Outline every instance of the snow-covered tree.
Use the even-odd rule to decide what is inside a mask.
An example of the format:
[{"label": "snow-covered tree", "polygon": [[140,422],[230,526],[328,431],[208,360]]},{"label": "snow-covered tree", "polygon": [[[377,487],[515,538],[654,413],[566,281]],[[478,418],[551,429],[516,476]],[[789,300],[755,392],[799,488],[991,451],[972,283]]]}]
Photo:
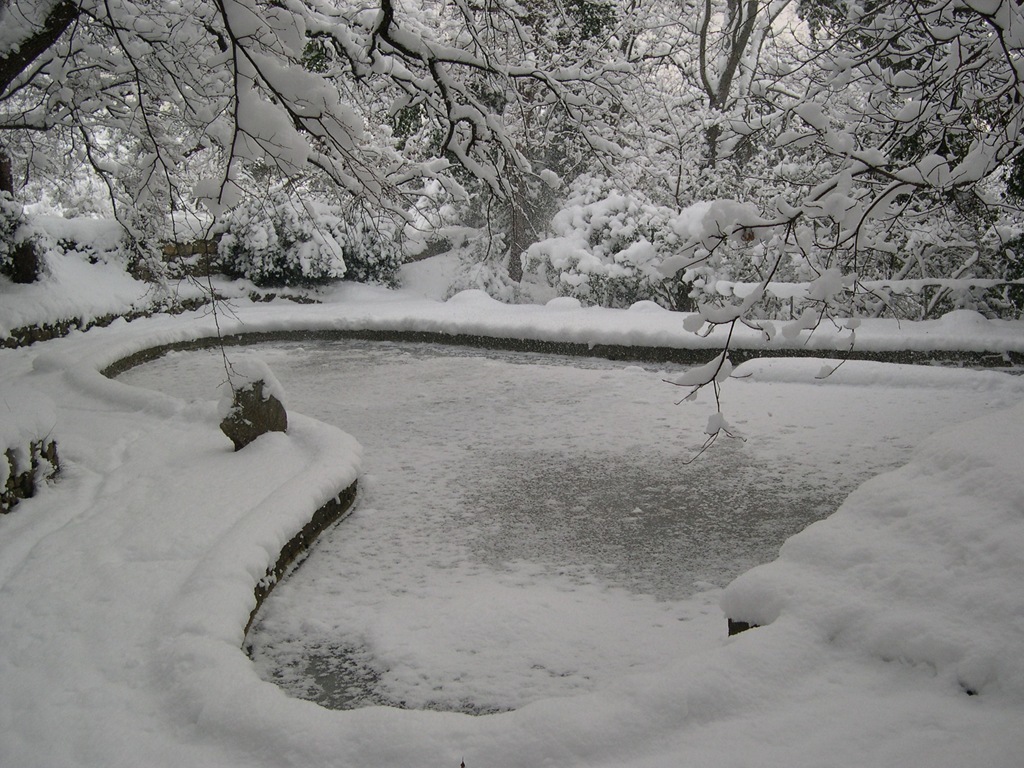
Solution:
[{"label": "snow-covered tree", "polygon": [[[488,164],[499,172],[497,176],[476,172],[476,180],[466,180],[471,197],[465,213],[468,224],[478,226],[482,235],[475,240],[477,260],[500,262],[514,283],[521,279],[521,254],[540,236],[557,205],[559,187],[590,168],[597,157],[618,151],[626,95],[640,88],[622,54],[622,39],[631,26],[619,4],[605,0],[531,0],[525,3],[489,2],[479,5],[452,4],[444,15],[452,41],[471,40],[473,53],[486,61],[528,61],[535,74],[558,73],[563,82],[556,84],[544,77],[511,77],[500,71],[480,69],[469,85],[482,110],[492,112],[484,132],[491,133],[500,125],[501,141],[491,144]],[[426,120],[420,130],[433,133],[435,147],[443,133]],[[478,158],[459,158],[463,165],[472,170]]]},{"label": "snow-covered tree", "polygon": [[[512,198],[517,175],[534,171],[522,147],[506,128],[502,116],[510,103],[542,103],[588,134],[594,105],[619,88],[614,69],[599,61],[538,59],[518,4],[494,0],[484,12],[470,5],[403,5],[387,0],[374,7],[317,0],[187,0],[171,4],[150,0],[5,0],[0,6],[0,153],[19,170],[37,166],[38,135],[54,136],[48,150],[75,152],[107,182],[118,219],[142,242],[153,212],[188,208],[197,199],[216,214],[243,198],[248,163],[271,165],[283,179],[314,173],[355,199],[400,211],[420,194],[424,179],[434,179],[458,194],[461,188],[450,172],[453,160],[496,192]],[[372,122],[381,115],[366,110],[385,101],[390,116],[413,110],[440,133],[436,150],[423,158],[403,152]],[[524,44],[498,52],[492,47],[497,36],[521,35]],[[117,156],[117,148],[131,152],[130,163]]]},{"label": "snow-covered tree", "polygon": [[[739,242],[755,242],[769,256],[766,280],[787,264],[799,263],[808,277],[819,280],[821,314],[841,305],[866,277],[930,276],[929,271],[972,276],[961,267],[982,267],[985,247],[1000,216],[1019,217],[1020,207],[1009,198],[1021,166],[1021,123],[1024,94],[1020,73],[1024,18],[1016,3],[951,0],[901,0],[895,3],[854,3],[829,6],[834,12],[815,16],[814,37],[806,40],[800,82],[791,77],[786,87],[760,88],[772,97],[774,112],[750,120],[751,130],[771,131],[788,189],[759,210],[739,207],[717,211],[725,217],[709,222],[705,230],[670,267],[691,268]],[[736,322],[752,304],[748,301],[707,313],[712,322]]]}]

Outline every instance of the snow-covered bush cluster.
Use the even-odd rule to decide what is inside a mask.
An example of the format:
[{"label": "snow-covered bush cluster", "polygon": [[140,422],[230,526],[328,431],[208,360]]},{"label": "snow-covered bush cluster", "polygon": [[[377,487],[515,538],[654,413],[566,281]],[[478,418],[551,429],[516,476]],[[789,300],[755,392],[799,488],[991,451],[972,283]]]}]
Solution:
[{"label": "snow-covered bush cluster", "polygon": [[639,193],[626,194],[597,184],[578,190],[555,215],[550,224],[551,236],[532,245],[527,251],[527,271],[535,271],[562,295],[574,297],[585,303],[611,307],[625,307],[641,300],[653,300],[670,309],[685,309],[690,288],[677,277],[667,278],[659,269],[663,260],[674,253],[674,247],[686,233],[679,231],[679,217],[672,209],[653,203]]},{"label": "snow-covered bush cluster", "polygon": [[[527,252],[527,269],[536,272],[562,295],[574,297],[584,303],[612,307],[627,307],[641,300],[651,300],[668,309],[691,310],[701,295],[719,296],[718,283],[760,281],[766,263],[765,248],[750,231],[735,227],[738,219],[758,217],[754,206],[722,200],[697,202],[680,210],[656,203],[638,191],[624,193],[605,182],[584,179],[573,186],[575,193],[550,222],[551,236],[531,246]],[[791,277],[798,274],[798,263],[787,259],[784,272]],[[720,242],[716,239],[724,230],[738,233]]]},{"label": "snow-covered bush cluster", "polygon": [[520,285],[510,278],[507,261],[511,257],[504,249],[504,241],[501,235],[490,237],[483,235],[468,238],[460,247],[454,249],[459,255],[459,265],[446,294],[446,299],[464,291],[473,290],[483,291],[492,298],[505,303],[531,303]]},{"label": "snow-covered bush cluster", "polygon": [[217,229],[222,234],[218,250],[218,266],[226,275],[247,279],[260,286],[312,286],[343,278],[359,281],[392,284],[402,260],[401,242],[398,229],[387,216],[373,217],[361,209],[349,211],[306,196],[300,191],[277,188],[264,197],[254,197],[234,207],[221,217]]},{"label": "snow-covered bush cluster", "polygon": [[0,513],[8,512],[20,499],[31,497],[42,483],[54,477],[60,468],[53,432],[56,421],[56,411],[53,401],[28,389],[14,388],[5,391],[3,399],[3,416],[0,420]]},{"label": "snow-covered bush cluster", "polygon": [[303,205],[280,189],[263,198],[253,198],[234,207],[222,217],[219,228],[223,233],[219,246],[219,266],[229,276],[246,278],[258,285],[318,284],[343,277],[346,270],[340,246],[327,227],[320,225]]},{"label": "snow-covered bush cluster", "polygon": [[88,217],[66,218],[58,216],[37,216],[31,218],[26,225],[28,234],[37,242],[44,254],[49,255],[60,254],[78,257],[92,264],[102,263],[126,266],[130,258],[130,244],[124,228],[114,219]]},{"label": "snow-covered bush cluster", "polygon": [[345,279],[363,283],[377,283],[393,286],[397,283],[397,273],[405,257],[401,226],[389,215],[373,216],[360,207],[340,216],[334,226],[335,238],[341,244],[346,270]]},{"label": "snow-covered bush cluster", "polygon": [[24,223],[24,218],[22,206],[12,199],[9,193],[0,193],[0,274],[10,274],[12,267],[11,253],[15,244],[15,238],[17,230]]},{"label": "snow-covered bush cluster", "polygon": [[[934,273],[953,277],[932,277],[923,257],[913,259],[923,276],[908,277],[909,270],[888,269],[869,259],[859,262],[854,254],[846,261],[820,244],[829,237],[810,225],[791,227],[764,217],[754,203],[726,200],[698,201],[680,210],[656,203],[639,191],[623,192],[604,182],[584,179],[551,221],[549,236],[528,248],[526,268],[561,295],[607,307],[625,307],[646,299],[670,309],[710,311],[715,318],[741,305],[744,316],[788,321],[811,311],[820,317],[822,310],[848,317],[889,316],[915,320],[930,319],[956,309],[971,309],[992,317],[1017,317],[1020,311],[1013,298],[1024,290],[1006,281],[1020,277],[1014,250],[1003,248],[993,228],[968,244],[951,233],[941,249],[933,245],[927,261],[931,265],[942,255],[950,264]],[[908,242],[904,249],[912,251],[916,243]]]}]

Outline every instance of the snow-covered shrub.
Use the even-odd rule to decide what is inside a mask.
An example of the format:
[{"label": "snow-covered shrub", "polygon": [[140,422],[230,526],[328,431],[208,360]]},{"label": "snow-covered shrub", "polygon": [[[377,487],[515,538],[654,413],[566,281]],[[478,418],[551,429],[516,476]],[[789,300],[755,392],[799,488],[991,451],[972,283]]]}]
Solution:
[{"label": "snow-covered shrub", "polygon": [[[786,243],[784,233],[751,225],[761,219],[755,205],[727,200],[700,201],[679,210],[652,202],[637,192],[625,193],[593,182],[582,187],[551,220],[552,236],[531,246],[527,253],[529,270],[537,273],[560,293],[585,303],[622,308],[646,299],[673,310],[723,307],[740,301],[733,289],[736,284],[752,284],[747,296],[760,281],[809,283],[822,276],[808,265],[803,243]],[[764,318],[786,317],[816,303],[817,299],[807,298],[800,306],[769,291],[757,294],[743,311]]]},{"label": "snow-covered shrub", "polygon": [[389,215],[372,216],[360,207],[339,216],[332,226],[336,241],[341,244],[344,262],[346,266],[345,279],[366,283],[378,283],[391,286],[396,284],[398,271],[404,260],[403,239],[399,223]]},{"label": "snow-covered shrub", "polygon": [[509,276],[506,268],[497,262],[491,261],[480,262],[469,259],[461,259],[459,268],[446,293],[446,299],[467,290],[481,290],[496,300],[510,304],[519,303],[521,298],[520,288]]},{"label": "snow-covered shrub", "polygon": [[304,191],[279,188],[263,198],[252,198],[236,206],[221,217],[217,229],[222,235],[218,249],[218,266],[229,276],[248,279],[259,286],[307,286],[321,284],[342,278],[365,282],[392,283],[402,261],[401,242],[397,229],[387,217],[374,218],[359,208],[349,211],[312,199],[304,199]]},{"label": "snow-covered shrub", "polygon": [[308,207],[279,188],[264,198],[252,198],[230,209],[220,221],[218,229],[223,233],[218,248],[219,266],[228,276],[247,279],[259,286],[310,285],[323,283],[345,276],[346,268],[341,248],[328,227],[312,214]]},{"label": "snow-covered shrub", "polygon": [[505,303],[519,303],[523,298],[521,287],[509,275],[508,260],[510,256],[504,242],[503,234],[490,235],[482,231],[478,231],[469,236],[451,250],[459,255],[459,267],[446,293],[445,299],[467,290],[480,290],[486,293],[492,298]]},{"label": "snow-covered shrub", "polygon": [[101,218],[88,216],[68,217],[57,215],[25,215],[20,205],[0,195],[0,271],[11,275],[14,246],[30,247],[35,256],[40,275],[47,274],[55,261],[62,259],[76,259],[92,264],[108,264],[130,272],[137,252],[143,245],[132,241],[122,224],[111,218]]},{"label": "snow-covered shrub", "polygon": [[116,221],[110,218],[81,217],[69,218],[58,216],[35,216],[26,225],[28,233],[36,240],[47,255],[55,254],[73,256],[93,264],[102,263],[126,266],[129,256],[128,238],[123,227]]},{"label": "snow-covered shrub", "polygon": [[683,275],[667,277],[658,270],[662,261],[673,254],[684,233],[678,231],[678,214],[668,207],[657,205],[636,194],[625,194],[613,189],[601,189],[590,186],[569,200],[554,216],[550,225],[552,236],[534,244],[527,250],[527,269],[538,273],[562,295],[574,297],[585,303],[611,307],[625,307],[641,300],[651,300],[671,309],[686,308],[689,288],[683,280]]},{"label": "snow-covered shrub", "polygon": [[22,206],[12,199],[9,193],[0,193],[0,274],[12,275],[13,263],[12,254],[14,249],[16,232],[24,222],[24,216]]},{"label": "snow-covered shrub", "polygon": [[32,497],[45,482],[54,478],[60,469],[57,445],[52,433],[56,422],[56,407],[52,400],[32,390],[16,387],[6,391],[3,397],[4,417],[0,422],[0,514],[10,511],[21,499]]}]

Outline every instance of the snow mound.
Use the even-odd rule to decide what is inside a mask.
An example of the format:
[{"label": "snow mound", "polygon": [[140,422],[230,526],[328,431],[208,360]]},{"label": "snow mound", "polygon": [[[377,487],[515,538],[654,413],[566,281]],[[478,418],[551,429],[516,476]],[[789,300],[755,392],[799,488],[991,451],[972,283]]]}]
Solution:
[{"label": "snow mound", "polygon": [[57,422],[55,405],[50,398],[22,387],[13,387],[4,391],[0,401],[0,452],[6,449],[26,446],[30,440],[37,440],[49,434]]},{"label": "snow mound", "polygon": [[834,515],[786,541],[778,560],[747,572],[725,590],[721,605],[730,618],[759,625],[796,622],[818,640],[890,664],[921,671],[951,690],[1024,700],[1024,525],[1024,490],[1020,482],[1019,436],[1024,428],[1024,405],[942,432],[923,444],[909,465],[863,484]]}]

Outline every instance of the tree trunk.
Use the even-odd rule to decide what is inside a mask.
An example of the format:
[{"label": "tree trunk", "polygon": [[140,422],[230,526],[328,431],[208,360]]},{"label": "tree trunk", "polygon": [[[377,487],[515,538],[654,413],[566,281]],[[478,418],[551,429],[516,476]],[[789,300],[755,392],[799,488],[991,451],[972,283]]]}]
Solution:
[{"label": "tree trunk", "polygon": [[[29,33],[17,40],[12,41],[5,54],[0,56],[0,94],[4,93],[14,80],[39,56],[54,44],[82,12],[78,4],[72,0],[59,0],[35,22],[27,26]],[[8,3],[0,1],[0,10],[4,10]],[[0,19],[11,25],[10,19]]]},{"label": "tree trunk", "polygon": [[11,276],[12,282],[24,284],[33,283],[39,278],[41,270],[41,259],[34,243],[30,241],[23,241],[16,244],[11,251],[12,265]]},{"label": "tree trunk", "polygon": [[[712,35],[716,33],[712,20],[714,16],[711,0],[705,0],[702,22],[699,32],[699,69],[702,86],[708,98],[708,105],[714,112],[724,115],[731,101],[732,84],[738,73],[757,21],[760,9],[759,0],[728,0],[725,29],[716,32],[723,36],[727,56],[720,72],[711,72],[712,58],[708,56]],[[717,164],[722,133],[722,125],[714,124],[705,131],[707,150],[706,166],[714,170]]]},{"label": "tree trunk", "polygon": [[[53,46],[83,11],[75,0],[57,0],[44,10],[37,0],[34,10],[41,11],[37,17],[29,19],[29,24],[24,26],[26,32],[6,45],[6,52],[0,55],[0,95],[4,95],[15,80],[41,55]],[[12,242],[10,253],[11,260],[10,275],[15,283],[31,283],[39,278],[41,266],[41,256],[33,241]],[[5,192],[13,198],[14,194],[13,172],[10,155],[0,147],[0,193]],[[0,22],[7,26],[12,26],[11,20],[7,17],[9,13],[21,13],[21,9],[11,10],[10,0],[0,0]]]},{"label": "tree trunk", "polygon": [[0,148],[0,193],[7,192],[12,198],[14,194],[13,177],[13,169],[11,160],[9,155],[4,149]]},{"label": "tree trunk", "polygon": [[523,274],[522,264],[520,254],[530,245],[528,241],[526,215],[520,203],[516,201],[511,201],[510,210],[509,255],[508,270],[509,278],[516,283],[522,282]]}]

